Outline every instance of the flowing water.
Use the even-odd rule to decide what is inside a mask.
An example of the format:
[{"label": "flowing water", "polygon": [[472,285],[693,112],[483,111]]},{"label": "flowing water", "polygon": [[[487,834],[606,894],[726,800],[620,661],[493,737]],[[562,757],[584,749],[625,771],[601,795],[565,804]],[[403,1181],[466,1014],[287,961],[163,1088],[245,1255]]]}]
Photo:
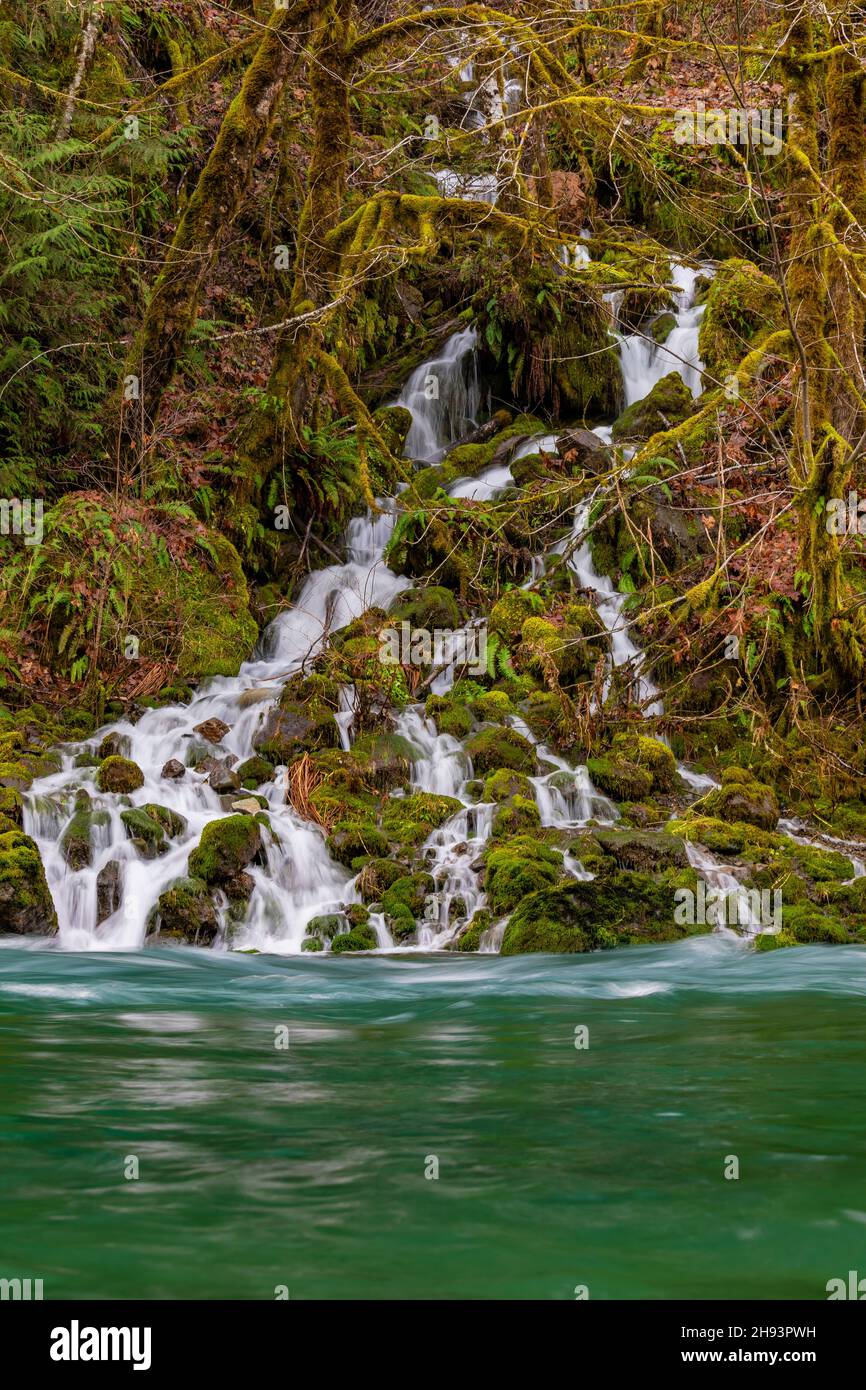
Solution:
[{"label": "flowing water", "polygon": [[[287,1285],[291,1299],[573,1298],[575,1285],[588,1284],[591,1298],[824,1298],[826,1280],[863,1266],[866,1037],[866,953],[855,948],[802,948],[762,956],[714,935],[672,945],[579,957],[413,956],[324,959],[228,955],[188,949],[75,955],[0,947],[4,1087],[0,1093],[0,1138],[5,1156],[0,1211],[4,1235],[1,1274],[43,1277],[46,1298],[273,1298],[276,1286]],[[730,1154],[740,1159],[739,1181],[722,1176]],[[574,1048],[578,1027],[588,1028],[588,1049]],[[138,1178],[126,1180],[130,1156],[138,1158]],[[288,1049],[274,1047],[281,1028],[288,1028]]]}]

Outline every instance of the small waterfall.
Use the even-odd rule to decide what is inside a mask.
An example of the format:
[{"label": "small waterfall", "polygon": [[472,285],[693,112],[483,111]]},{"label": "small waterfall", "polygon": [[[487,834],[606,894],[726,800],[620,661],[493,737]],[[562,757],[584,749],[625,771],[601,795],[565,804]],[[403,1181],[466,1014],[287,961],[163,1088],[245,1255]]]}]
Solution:
[{"label": "small waterfall", "polygon": [[[674,261],[672,268],[676,323],[664,344],[658,344],[648,333],[616,334],[619,343],[625,407],[642,400],[661,379],[672,372],[678,372],[695,397],[700,395],[702,367],[698,354],[698,335],[705,307],[694,304],[695,284],[699,274],[709,272],[696,270]],[[623,292],[618,291],[607,296],[616,323]]]},{"label": "small waterfall", "polygon": [[731,933],[731,927],[739,927],[739,934],[750,938],[769,929],[762,920],[760,912],[756,912],[752,894],[741,885],[735,875],[723,865],[703,846],[685,840],[686,853],[689,861],[713,896],[713,903],[707,903],[704,921],[716,930]]},{"label": "small waterfall", "polygon": [[422,363],[410,376],[400,396],[394,404],[410,410],[412,421],[404,449],[406,457],[425,462],[435,462],[454,443],[474,427],[480,406],[480,395],[476,357],[477,331],[471,327],[455,333],[446,341],[441,356]]}]

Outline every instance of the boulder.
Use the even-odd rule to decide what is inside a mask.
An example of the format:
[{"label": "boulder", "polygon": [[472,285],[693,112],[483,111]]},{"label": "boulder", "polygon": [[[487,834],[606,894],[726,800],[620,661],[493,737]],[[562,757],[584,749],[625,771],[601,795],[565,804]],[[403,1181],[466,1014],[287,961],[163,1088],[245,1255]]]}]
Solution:
[{"label": "boulder", "polygon": [[100,792],[115,793],[127,793],[139,789],[144,783],[144,776],[137,764],[119,755],[112,755],[102,761],[97,772],[97,786]]},{"label": "boulder", "polygon": [[183,764],[176,759],[169,759],[163,766],[161,773],[162,778],[173,780],[183,778],[186,770]]},{"label": "boulder", "polygon": [[97,912],[96,920],[98,925],[112,915],[119,907],[122,901],[123,881],[122,866],[118,860],[109,860],[98,873],[96,884]]},{"label": "boulder", "polygon": [[207,742],[218,745],[230,730],[230,726],[218,718],[212,717],[194,726],[194,732],[200,734]]},{"label": "boulder", "polygon": [[233,878],[262,853],[261,827],[257,819],[247,815],[237,814],[209,822],[204,828],[200,841],[189,857],[189,877],[201,879],[206,884],[222,884]]},{"label": "boulder", "polygon": [[57,932],[57,918],[38,848],[32,839],[16,829],[0,832],[0,934],[50,935]]}]

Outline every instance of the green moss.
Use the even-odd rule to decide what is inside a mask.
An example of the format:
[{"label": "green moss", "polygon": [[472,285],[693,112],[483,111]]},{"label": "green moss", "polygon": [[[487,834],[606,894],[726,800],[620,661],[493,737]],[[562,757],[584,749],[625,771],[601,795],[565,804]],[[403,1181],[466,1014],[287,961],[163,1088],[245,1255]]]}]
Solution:
[{"label": "green moss", "polygon": [[622,757],[651,774],[652,780],[652,791],[662,792],[671,790],[675,784],[677,774],[675,757],[669,747],[657,739],[636,733],[622,732],[614,736],[612,747],[613,755]]},{"label": "green moss", "polygon": [[254,755],[240,764],[235,770],[241,782],[242,787],[248,790],[252,790],[274,779],[274,765],[263,757]]},{"label": "green moss", "polygon": [[57,918],[38,848],[32,839],[16,828],[0,832],[0,935],[15,934],[54,934],[57,930]]},{"label": "green moss", "polygon": [[506,927],[501,950],[505,955],[529,952],[578,952],[674,940],[709,930],[706,926],[687,927],[674,922],[675,886],[696,888],[697,876],[690,870],[668,870],[657,878],[642,873],[619,871],[603,879],[586,882],[571,881],[530,895],[519,904]]},{"label": "green moss", "polygon": [[502,768],[488,774],[484,783],[482,798],[483,802],[503,802],[518,796],[528,799],[532,798],[532,784],[526,775],[508,768]]},{"label": "green moss", "polygon": [[168,847],[163,827],[143,809],[133,809],[121,812],[121,819],[129,835],[144,858],[152,858],[165,852]]},{"label": "green moss", "polygon": [[502,806],[494,818],[492,830],[493,839],[500,839],[541,829],[540,814],[535,800],[517,794]]},{"label": "green moss", "polygon": [[383,811],[381,821],[383,831],[390,839],[404,845],[416,845],[421,843],[436,829],[461,809],[461,803],[454,798],[423,792],[417,792],[405,797],[389,799]]},{"label": "green moss", "polygon": [[386,891],[391,885],[402,878],[406,872],[406,866],[387,858],[373,858],[365,863],[358,880],[358,890],[365,903],[381,902]]},{"label": "green moss", "polygon": [[346,919],[339,913],[314,916],[309,922],[306,929],[309,936],[314,936],[324,940],[332,940],[338,933],[342,931],[346,923]]},{"label": "green moss", "polygon": [[751,348],[766,334],[784,326],[784,312],[781,292],[777,284],[749,261],[733,258],[722,263],[718,268],[709,289],[699,334],[699,355],[705,364],[708,377],[715,382],[721,382],[726,375],[733,372]]},{"label": "green moss", "polygon": [[775,792],[770,786],[759,782],[747,769],[733,767],[723,770],[721,787],[712,790],[691,807],[689,815],[714,818],[731,822],[745,822],[769,831],[774,830],[779,818],[779,807]]},{"label": "green moss", "polygon": [[141,809],[146,814],[160,827],[169,838],[175,838],[183,834],[187,827],[187,821],[183,816],[171,809],[155,803],[147,803]]},{"label": "green moss", "polygon": [[96,777],[97,787],[101,792],[112,793],[128,793],[141,787],[144,783],[144,775],[136,763],[119,756],[112,756],[105,759],[100,765]]},{"label": "green moss", "polygon": [[378,946],[375,931],[367,925],[361,925],[353,928],[347,933],[336,936],[331,944],[331,954],[338,954],[374,950]]},{"label": "green moss", "polygon": [[616,799],[622,801],[633,801],[642,799],[651,793],[653,785],[653,777],[652,773],[626,758],[613,752],[605,755],[588,759],[587,768],[591,779],[597,788]]},{"label": "green moss", "polygon": [[387,856],[389,849],[389,839],[372,825],[363,823],[342,822],[336,825],[328,837],[327,844],[328,851],[335,860],[356,872],[370,859],[379,859]]},{"label": "green moss", "polygon": [[222,883],[238,874],[262,852],[261,826],[257,817],[241,814],[236,814],[210,822],[205,826],[199,843],[189,856],[189,875],[208,884]]},{"label": "green moss", "polygon": [[429,718],[433,718],[439,732],[461,739],[468,735],[473,725],[473,718],[468,708],[451,694],[443,696],[437,695],[428,696],[425,706],[425,712]]},{"label": "green moss", "polygon": [[485,887],[491,911],[498,917],[515,908],[527,895],[556,882],[562,872],[562,856],[529,835],[520,835],[502,844],[492,843],[485,852]]},{"label": "green moss", "polygon": [[160,896],[150,924],[152,931],[147,940],[151,943],[162,941],[175,941],[202,946],[211,944],[218,933],[218,923],[215,909],[209,888],[202,880],[192,877],[177,880]]},{"label": "green moss", "polygon": [[301,951],[314,953],[323,951],[324,947],[322,941],[317,937],[305,937],[301,943]]},{"label": "green moss", "polygon": [[77,809],[75,813],[63,832],[60,842],[60,848],[67,863],[74,872],[91,865],[92,859],[93,828],[109,823],[110,817],[107,812],[93,812],[88,809]]},{"label": "green moss", "polygon": [[467,742],[466,750],[472,760],[475,773],[481,774],[500,769],[508,769],[529,774],[534,773],[536,768],[536,755],[533,746],[527,739],[512,728],[489,728],[481,731]]},{"label": "green moss", "polygon": [[397,596],[391,607],[389,616],[393,624],[408,622],[412,628],[455,630],[461,626],[461,611],[454,594],[446,587],[437,585],[418,586]]},{"label": "green moss", "polygon": [[461,952],[475,952],[479,951],[483,934],[492,926],[492,915],[487,909],[478,909],[467,926],[460,934],[456,943],[456,949]]},{"label": "green moss", "polygon": [[692,393],[678,372],[672,372],[657,382],[647,396],[627,407],[616,420],[612,428],[612,437],[615,442],[630,440],[647,440],[657,433],[683,421],[691,414],[693,407]]},{"label": "green moss", "polygon": [[836,916],[824,911],[812,904],[783,905],[782,914],[782,930],[800,944],[822,943],[827,944],[846,944],[851,938],[844,925]]},{"label": "green moss", "polygon": [[492,630],[501,634],[510,645],[520,638],[523,625],[526,619],[537,615],[543,608],[543,601],[539,595],[527,590],[517,588],[508,590],[497,600],[489,614],[489,625]]}]

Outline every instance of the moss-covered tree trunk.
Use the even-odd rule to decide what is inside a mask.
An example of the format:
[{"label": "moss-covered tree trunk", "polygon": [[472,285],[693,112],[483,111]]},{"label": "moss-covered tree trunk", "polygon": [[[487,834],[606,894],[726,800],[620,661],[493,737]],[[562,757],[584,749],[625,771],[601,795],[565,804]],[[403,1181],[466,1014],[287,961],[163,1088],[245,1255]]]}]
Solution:
[{"label": "moss-covered tree trunk", "polygon": [[229,107],[195,190],[185,208],[150,297],[144,319],[127,358],[125,376],[136,381],[137,390],[128,391],[122,414],[122,439],[131,472],[142,465],[155,429],[164,393],[170,385],[197,313],[202,286],[214,263],[223,236],[237,214],[252,177],[255,162],[269,134],[283,88],[298,52],[298,26],[311,5],[300,0],[289,9],[275,9],[240,89]]}]

